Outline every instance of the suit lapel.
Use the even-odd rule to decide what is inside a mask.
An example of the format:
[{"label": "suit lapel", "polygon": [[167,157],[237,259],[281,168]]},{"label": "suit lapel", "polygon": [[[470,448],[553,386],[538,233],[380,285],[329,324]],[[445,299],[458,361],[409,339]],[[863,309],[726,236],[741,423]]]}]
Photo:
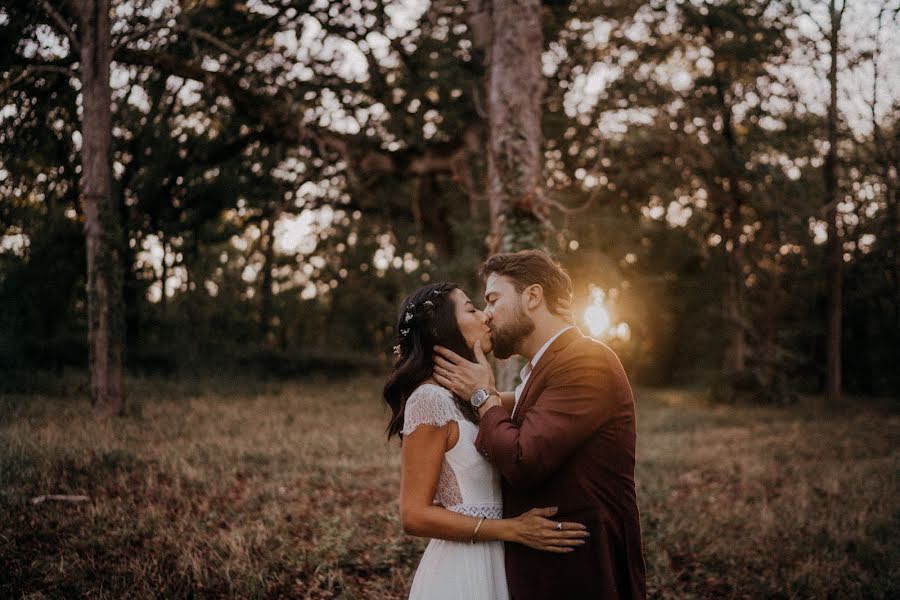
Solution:
[{"label": "suit lapel", "polygon": [[545,373],[549,373],[549,367],[556,357],[558,353],[566,347],[576,339],[583,337],[583,335],[577,327],[573,327],[558,337],[547,349],[541,357],[537,365],[530,374],[520,396],[519,405],[515,412],[515,416],[514,421],[520,424],[523,420],[525,411],[530,407],[534,400],[528,396],[529,392],[539,378],[545,377]]}]

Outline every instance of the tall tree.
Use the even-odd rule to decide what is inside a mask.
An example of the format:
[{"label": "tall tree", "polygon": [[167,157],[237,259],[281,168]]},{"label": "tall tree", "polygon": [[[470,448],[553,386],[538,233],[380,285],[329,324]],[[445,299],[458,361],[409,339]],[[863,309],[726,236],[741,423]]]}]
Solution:
[{"label": "tall tree", "polygon": [[[541,23],[541,2],[537,0],[492,0],[488,14],[487,2],[475,2],[468,19],[475,43],[487,51],[487,112],[489,125],[487,182],[490,222],[488,253],[506,252],[541,246],[544,238],[540,220],[543,204],[540,200],[540,181],[543,169],[541,118],[545,82],[541,67],[543,47],[543,33]],[[517,369],[515,360],[506,360],[498,365],[497,382],[501,389],[510,389],[513,385]]]},{"label": "tall tree", "polygon": [[80,51],[80,75],[82,98],[81,156],[82,170],[82,205],[84,209],[87,267],[88,327],[90,362],[91,397],[95,410],[102,414],[114,414],[122,410],[124,397],[123,382],[124,314],[119,213],[113,203],[110,153],[111,143],[111,102],[110,79],[111,56],[109,0],[80,0],[74,4],[78,20],[78,40],[71,34],[70,39]]},{"label": "tall tree", "polygon": [[879,88],[885,50],[882,33],[892,25],[897,26],[900,21],[900,3],[886,0],[881,5],[877,18],[877,26],[872,53],[872,86],[870,99],[867,103],[872,127],[871,161],[881,181],[886,204],[887,224],[884,233],[887,240],[887,257],[889,261],[888,270],[893,287],[894,323],[895,331],[900,332],[900,203],[897,198],[900,157],[900,136],[896,133],[900,122],[900,98],[889,99],[890,105],[887,110],[887,115],[894,115],[886,123],[882,123],[879,102],[882,92]]},{"label": "tall tree", "polygon": [[512,251],[541,244],[539,213],[543,206],[539,201],[540,179],[543,171],[541,117],[545,82],[541,67],[543,40],[541,21],[541,3],[537,0],[494,0],[492,4],[492,33],[489,55],[487,88],[489,128],[488,167],[488,180],[490,215],[490,252]]},{"label": "tall tree", "polygon": [[840,37],[842,22],[847,0],[843,0],[838,7],[836,0],[829,0],[829,17],[830,25],[826,37],[829,49],[829,65],[828,76],[829,96],[826,121],[828,147],[823,166],[825,193],[824,201],[828,235],[826,250],[827,276],[826,357],[826,395],[831,401],[840,398],[842,392],[841,373],[842,330],[843,244],[839,224],[838,206],[840,199],[838,180],[838,59],[840,51]]}]

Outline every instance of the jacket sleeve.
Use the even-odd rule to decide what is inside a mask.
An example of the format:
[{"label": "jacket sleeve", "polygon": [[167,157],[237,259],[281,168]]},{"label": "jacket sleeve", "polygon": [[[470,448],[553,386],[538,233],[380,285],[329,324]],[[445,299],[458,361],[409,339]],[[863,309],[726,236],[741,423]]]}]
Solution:
[{"label": "jacket sleeve", "polygon": [[490,408],[481,419],[476,446],[501,473],[512,487],[525,488],[539,484],[558,469],[574,451],[602,426],[611,420],[614,414],[616,400],[613,394],[615,375],[605,357],[592,353],[570,360],[552,373],[538,399],[525,413],[521,426],[517,426],[506,411],[498,407]]}]

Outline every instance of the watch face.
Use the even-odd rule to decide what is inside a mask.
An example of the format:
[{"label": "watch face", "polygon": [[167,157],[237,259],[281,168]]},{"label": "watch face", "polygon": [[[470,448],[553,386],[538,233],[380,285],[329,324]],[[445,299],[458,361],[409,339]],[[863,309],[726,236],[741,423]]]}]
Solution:
[{"label": "watch face", "polygon": [[481,389],[477,389],[473,394],[471,398],[471,404],[476,408],[480,408],[486,401],[489,396],[488,390]]}]

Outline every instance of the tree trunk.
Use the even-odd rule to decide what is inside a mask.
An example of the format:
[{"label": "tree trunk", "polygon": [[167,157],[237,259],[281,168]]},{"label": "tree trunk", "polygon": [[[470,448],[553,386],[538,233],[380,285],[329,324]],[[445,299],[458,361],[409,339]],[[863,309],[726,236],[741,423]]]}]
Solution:
[{"label": "tree trunk", "polygon": [[[139,343],[141,320],[141,309],[142,293],[145,289],[141,281],[137,278],[134,266],[139,248],[131,246],[131,234],[130,227],[132,210],[129,206],[127,200],[127,190],[134,181],[135,176],[142,166],[137,135],[131,142],[128,151],[132,158],[125,166],[125,170],[118,184],[113,183],[113,193],[119,212],[118,216],[122,234],[121,242],[122,256],[123,288],[123,307],[125,323],[125,339],[132,348],[137,348]],[[124,345],[126,356],[129,349]]]},{"label": "tree trunk", "polygon": [[274,265],[274,226],[280,215],[280,210],[275,210],[271,216],[260,223],[261,236],[260,242],[263,259],[260,287],[260,343],[265,346],[270,346],[269,335],[273,311],[273,281],[272,272]]},{"label": "tree trunk", "polygon": [[[541,4],[539,0],[493,0],[487,86],[489,129],[488,168],[490,223],[488,247],[490,253],[507,252],[543,246],[545,232],[538,217],[543,208],[538,202],[543,163],[541,117],[545,83],[542,71],[543,38],[541,24]],[[517,371],[517,361],[499,361],[497,383],[501,390],[512,389]]]},{"label": "tree trunk", "polygon": [[488,71],[488,98],[489,132],[488,172],[490,194],[490,252],[516,251],[523,248],[539,246],[542,242],[542,228],[537,217],[539,208],[537,201],[543,162],[542,155],[541,106],[545,87],[541,59],[543,43],[540,15],[541,5],[538,0],[493,0],[493,32]]},{"label": "tree trunk", "polygon": [[890,228],[889,239],[893,240],[888,255],[892,260],[891,264],[893,276],[895,323],[895,336],[900,334],[900,204],[897,200],[896,193],[896,171],[897,167],[886,164],[884,168],[885,174],[884,178],[887,189],[886,194]]},{"label": "tree trunk", "polygon": [[[137,346],[137,341],[140,335],[141,313],[141,297],[140,293],[143,288],[136,276],[134,267],[135,261],[136,249],[129,247],[129,235],[124,226],[121,242],[122,254],[121,268],[123,275],[123,303],[124,325],[124,338],[130,342],[133,348]],[[121,206],[125,203],[119,197],[120,211],[120,223],[125,223],[125,219],[121,217]]]},{"label": "tree trunk", "polygon": [[890,14],[890,2],[883,0],[878,16],[878,27],[875,37],[875,46],[872,59],[872,92],[870,109],[873,138],[874,162],[878,165],[883,186],[886,203],[887,221],[888,227],[886,233],[879,233],[879,237],[888,240],[886,255],[887,263],[886,268],[891,274],[891,282],[893,287],[894,331],[893,339],[897,342],[900,335],[900,209],[896,197],[898,170],[897,152],[900,141],[899,121],[895,118],[890,120],[890,141],[885,139],[877,109],[879,94],[878,89],[882,52],[882,32],[885,25],[884,17]]},{"label": "tree trunk", "polygon": [[727,176],[723,181],[723,202],[727,203],[721,212],[722,230],[725,241],[726,263],[726,288],[723,297],[723,309],[728,342],[723,357],[722,370],[727,377],[742,373],[746,367],[748,350],[747,345],[747,320],[745,316],[745,251],[742,239],[743,229],[743,207],[748,203],[741,185],[747,178],[735,128],[727,67],[726,63],[720,61],[715,70],[716,94],[722,120],[722,136],[728,151],[723,164]]},{"label": "tree trunk", "polygon": [[421,175],[417,179],[416,189],[411,207],[418,234],[424,239],[430,240],[434,242],[439,258],[449,258],[455,253],[454,242],[449,222],[445,200],[440,197],[440,188],[437,184],[437,177],[433,174],[429,173]]},{"label": "tree trunk", "polygon": [[207,302],[208,294],[202,284],[193,278],[195,273],[200,271],[195,267],[198,263],[197,256],[201,253],[194,242],[195,246],[190,250],[191,261],[183,263],[187,291],[183,299],[188,321],[190,336],[191,361],[202,361],[203,357],[207,356],[209,335]]},{"label": "tree trunk", "polygon": [[84,208],[87,259],[88,333],[92,405],[98,414],[107,415],[120,413],[123,407],[122,359],[124,342],[124,317],[121,256],[121,234],[117,208],[113,204],[110,156],[111,140],[111,94],[109,84],[111,56],[109,7],[108,0],[79,0],[76,5],[79,16],[82,108],[82,203]]},{"label": "tree trunk", "polygon": [[824,163],[824,180],[826,194],[825,201],[828,239],[826,249],[827,287],[827,311],[826,322],[827,328],[826,351],[826,397],[830,400],[838,400],[842,392],[841,374],[842,370],[841,352],[842,344],[842,304],[843,258],[842,240],[838,226],[838,210],[839,194],[837,176],[838,163],[837,150],[838,137],[837,130],[838,125],[837,104],[838,91],[837,86],[837,61],[839,50],[839,37],[843,7],[839,12],[836,8],[834,0],[830,0],[829,6],[831,21],[829,36],[831,62],[828,75],[830,94],[827,116],[827,133],[829,146]]},{"label": "tree trunk", "polygon": [[746,367],[746,332],[743,314],[743,268],[742,249],[738,239],[727,254],[727,280],[725,293],[723,297],[723,311],[725,315],[728,334],[728,345],[723,366],[725,373],[734,374],[743,372]]}]

